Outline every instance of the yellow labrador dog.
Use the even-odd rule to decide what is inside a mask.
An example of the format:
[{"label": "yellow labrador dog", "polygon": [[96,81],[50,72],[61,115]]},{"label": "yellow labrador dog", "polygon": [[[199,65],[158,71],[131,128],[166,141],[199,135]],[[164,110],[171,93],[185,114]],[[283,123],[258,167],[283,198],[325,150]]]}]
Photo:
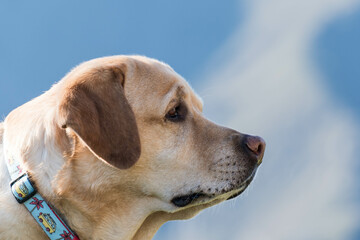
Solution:
[{"label": "yellow labrador dog", "polygon": [[56,210],[80,239],[135,239],[140,240],[151,239],[162,224],[170,220],[191,218],[203,209],[237,196],[248,186],[263,158],[265,143],[260,137],[249,136],[215,124],[206,119],[202,113],[202,102],[185,80],[164,63],[141,56],[111,56],[92,60],[79,65],[48,91],[11,112],[0,126],[0,239],[5,240],[21,239],[36,240],[48,238],[23,205],[17,203],[9,188],[10,176],[5,165],[5,155],[17,158],[24,170],[28,172],[38,191]]}]

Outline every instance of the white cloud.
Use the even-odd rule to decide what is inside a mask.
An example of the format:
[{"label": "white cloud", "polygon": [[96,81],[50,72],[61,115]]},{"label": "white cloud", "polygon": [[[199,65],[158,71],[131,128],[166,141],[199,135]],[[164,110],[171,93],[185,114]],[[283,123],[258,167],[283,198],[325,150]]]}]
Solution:
[{"label": "white cloud", "polygon": [[356,159],[355,144],[359,126],[352,117],[351,113],[333,101],[311,59],[311,47],[319,31],[331,20],[340,15],[353,10],[359,1],[347,0],[247,0],[247,18],[241,27],[215,57],[209,68],[214,70],[205,76],[208,80],[199,92],[204,98],[206,115],[220,123],[244,132],[263,136],[268,144],[264,162],[255,181],[243,195],[235,200],[205,211],[193,220],[168,225],[170,234],[163,239],[205,239],[210,240],[229,239],[266,240],[327,239],[347,239],[349,235],[357,227],[359,209],[351,199],[351,194],[355,188],[355,177],[353,171]]}]

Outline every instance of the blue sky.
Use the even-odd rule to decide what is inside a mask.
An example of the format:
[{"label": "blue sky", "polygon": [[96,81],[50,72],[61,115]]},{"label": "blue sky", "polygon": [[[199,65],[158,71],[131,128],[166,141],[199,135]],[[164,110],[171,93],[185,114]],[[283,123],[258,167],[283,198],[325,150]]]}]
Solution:
[{"label": "blue sky", "polygon": [[[355,12],[333,19],[320,33],[314,45],[314,56],[317,65],[324,76],[324,80],[335,100],[336,101],[345,108],[349,108],[359,123],[360,117],[360,96],[359,92],[360,88],[360,69],[359,65],[360,59],[360,47],[358,43],[360,42],[360,11],[356,10]],[[356,196],[360,205],[360,184],[358,184]],[[354,240],[360,239],[360,226],[355,234],[354,232]],[[360,162],[357,160],[356,174],[360,174]],[[358,141],[356,145],[360,149],[360,141]]]},{"label": "blue sky", "polygon": [[360,42],[360,15],[359,10],[353,13],[333,19],[321,32],[314,46],[314,54],[317,64],[324,75],[326,82],[330,88],[331,92],[335,95],[338,100],[355,111],[358,117],[360,116],[360,95],[358,91],[360,88],[360,69],[359,65],[360,59],[360,48],[358,43]]},{"label": "blue sky", "polygon": [[[360,8],[346,0],[349,6],[340,4],[341,0],[317,0],[308,5],[298,3],[310,1],[294,1],[294,5],[282,0],[260,1],[198,1],[132,1],[122,2],[114,1],[70,1],[0,2],[0,114],[3,118],[13,109],[45,91],[55,82],[60,80],[69,70],[81,62],[100,56],[119,54],[140,54],[159,59],[169,64],[190,82],[205,100],[205,113],[217,122],[264,136],[268,142],[267,157],[251,189],[238,199],[206,212],[190,222],[166,224],[155,237],[159,240],[172,238],[177,239],[220,239],[226,231],[228,239],[261,239],[254,231],[250,223],[258,221],[268,225],[267,216],[274,216],[273,222],[283,222],[287,217],[284,212],[298,214],[290,204],[288,209],[274,206],[278,213],[271,212],[260,199],[267,199],[273,204],[290,196],[291,190],[271,191],[266,182],[272,182],[277,188],[290,189],[300,179],[311,179],[314,173],[303,177],[298,174],[298,168],[306,170],[311,164],[305,165],[307,155],[324,155],[306,144],[319,133],[318,145],[325,144],[324,138],[329,139],[328,145],[340,148],[336,139],[358,130],[360,113],[360,66]],[[360,240],[360,228],[352,226],[354,216],[350,216],[344,206],[360,195],[348,193],[360,190],[359,184],[345,184],[348,189],[343,198],[324,192],[331,203],[339,205],[330,209],[335,211],[329,218],[349,219],[331,234],[345,239]],[[301,219],[318,219],[310,213],[302,217],[297,216],[300,222],[288,220],[290,227],[292,223],[309,232],[303,239],[330,239],[305,224]],[[249,101],[253,94],[235,101],[235,96],[243,92],[245,87],[263,93],[264,99]],[[318,198],[318,205],[311,205],[309,196],[298,203],[320,215],[324,212],[317,212],[318,206],[327,205]],[[358,175],[360,171],[357,158],[351,163],[347,161],[345,174]],[[283,152],[284,144],[280,138],[300,138],[298,146],[285,141],[288,152]],[[305,10],[298,18],[292,19],[285,8]],[[314,190],[332,188],[336,193],[340,189],[326,185],[332,179],[323,177],[324,183]],[[314,220],[314,226],[323,227],[331,232],[332,221],[321,224]],[[343,156],[353,156],[354,150],[349,149],[333,153]],[[292,26],[293,22],[306,22],[309,14],[308,26],[299,24],[303,32]],[[240,225],[248,226],[246,235],[236,234],[237,229],[242,229]],[[270,239],[279,239],[275,228],[272,233],[264,231]],[[296,42],[309,37],[306,49],[299,50],[303,45]],[[322,130],[323,125],[330,126],[334,131]],[[348,178],[339,174],[337,181],[344,181]],[[254,201],[263,212],[255,212]],[[298,59],[304,61],[296,72]],[[330,168],[324,175],[334,176]],[[254,218],[260,214],[264,214],[264,220]],[[272,175],[282,166],[278,177]],[[338,162],[328,160],[330,164],[338,166]],[[235,92],[227,94],[221,94],[228,91],[227,87]],[[259,113],[253,109],[263,109],[266,104],[265,110]],[[349,138],[357,140],[354,146],[359,147],[357,137]],[[335,122],[325,122],[329,117]],[[360,182],[358,176],[352,182]],[[360,208],[360,200],[354,204]],[[289,185],[279,185],[286,181]],[[289,226],[288,232],[294,232]],[[355,163],[357,168],[350,167]]]}]

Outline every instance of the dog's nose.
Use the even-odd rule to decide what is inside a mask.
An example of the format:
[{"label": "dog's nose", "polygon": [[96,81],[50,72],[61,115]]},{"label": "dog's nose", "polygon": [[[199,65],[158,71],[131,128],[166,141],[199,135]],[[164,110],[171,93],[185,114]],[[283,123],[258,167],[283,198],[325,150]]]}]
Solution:
[{"label": "dog's nose", "polygon": [[254,136],[246,136],[244,140],[244,142],[247,148],[250,150],[251,154],[255,155],[255,156],[257,160],[257,164],[259,165],[263,162],[262,161],[264,154],[266,144],[264,140],[260,137]]}]

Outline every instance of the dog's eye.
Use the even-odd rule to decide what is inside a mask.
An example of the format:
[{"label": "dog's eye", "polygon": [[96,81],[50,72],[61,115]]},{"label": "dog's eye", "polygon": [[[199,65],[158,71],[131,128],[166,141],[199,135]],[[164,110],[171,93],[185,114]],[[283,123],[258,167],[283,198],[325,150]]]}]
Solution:
[{"label": "dog's eye", "polygon": [[176,122],[184,120],[186,111],[185,112],[185,108],[181,105],[179,105],[169,110],[165,117],[167,119],[171,121]]},{"label": "dog's eye", "polygon": [[178,113],[179,107],[174,107],[176,108],[173,108],[168,112],[167,117],[171,119],[174,119],[179,117],[179,111]]}]

